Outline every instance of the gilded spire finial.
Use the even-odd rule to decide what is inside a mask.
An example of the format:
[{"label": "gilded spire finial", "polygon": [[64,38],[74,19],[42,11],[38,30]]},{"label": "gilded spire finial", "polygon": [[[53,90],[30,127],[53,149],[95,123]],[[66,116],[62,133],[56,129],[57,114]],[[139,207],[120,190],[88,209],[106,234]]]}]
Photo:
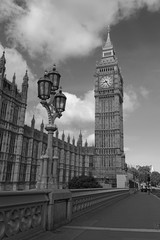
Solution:
[{"label": "gilded spire finial", "polygon": [[106,49],[113,48],[113,46],[111,42],[110,35],[110,25],[108,25],[107,28],[107,39],[105,44],[103,48]]},{"label": "gilded spire finial", "polygon": [[107,43],[111,43],[110,34],[110,25],[108,25],[107,28]]}]

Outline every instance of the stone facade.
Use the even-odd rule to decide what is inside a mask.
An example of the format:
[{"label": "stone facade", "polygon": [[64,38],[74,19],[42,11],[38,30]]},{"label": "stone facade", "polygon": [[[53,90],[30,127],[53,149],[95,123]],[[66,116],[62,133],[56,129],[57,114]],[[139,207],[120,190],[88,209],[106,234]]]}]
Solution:
[{"label": "stone facade", "polygon": [[[35,129],[35,121],[34,116],[31,122],[31,127],[24,124],[27,102],[28,84],[29,78],[26,70],[22,83],[22,92],[19,91],[16,84],[16,77],[14,73],[12,82],[6,79],[5,70],[6,58],[4,52],[0,60],[0,190],[14,190],[31,189],[35,188],[40,164],[40,157],[45,152],[47,145],[47,135],[44,131],[44,124],[42,123],[39,130]],[[88,147],[87,142],[82,147],[82,134],[80,133],[77,144],[75,144],[75,140],[70,141],[69,135],[66,140],[63,132],[61,140],[58,135],[58,130],[55,137],[53,137],[53,151],[55,156],[58,156],[58,164],[57,168],[59,188],[66,188],[69,180],[74,176],[78,176],[83,174],[88,175],[90,174],[91,170],[90,166],[92,166],[94,151],[94,147]]]},{"label": "stone facade", "polygon": [[10,190],[10,184],[7,183],[13,182],[12,189],[16,190],[17,183],[19,180],[19,170],[22,160],[21,152],[22,148],[24,131],[24,124],[25,114],[27,103],[28,79],[27,70],[24,76],[22,83],[22,88],[21,93],[18,89],[16,83],[16,77],[14,73],[13,77],[12,82],[8,81],[5,74],[5,66],[6,62],[5,55],[4,51],[0,61],[0,188]]},{"label": "stone facade", "polygon": [[102,50],[102,56],[100,60],[96,65],[95,82],[95,149],[96,153],[95,158],[95,170],[93,174],[100,180],[104,181],[105,179],[114,186],[116,186],[116,174],[122,173],[124,168],[125,162],[124,150],[123,141],[123,79],[118,63],[112,43],[110,39],[110,34],[108,30],[108,35],[107,40]]}]

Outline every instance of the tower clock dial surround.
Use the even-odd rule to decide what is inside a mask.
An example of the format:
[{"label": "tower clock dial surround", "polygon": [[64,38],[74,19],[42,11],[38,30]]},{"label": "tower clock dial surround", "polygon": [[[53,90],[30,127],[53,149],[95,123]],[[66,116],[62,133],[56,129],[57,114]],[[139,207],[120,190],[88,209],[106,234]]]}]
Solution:
[{"label": "tower clock dial surround", "polygon": [[113,84],[113,76],[103,76],[100,80],[100,87],[105,88],[111,87]]}]

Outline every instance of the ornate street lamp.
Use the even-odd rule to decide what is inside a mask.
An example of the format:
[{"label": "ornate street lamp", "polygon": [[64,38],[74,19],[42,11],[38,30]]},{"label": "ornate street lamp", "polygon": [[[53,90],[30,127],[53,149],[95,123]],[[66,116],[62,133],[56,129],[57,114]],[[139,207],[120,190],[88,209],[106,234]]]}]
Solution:
[{"label": "ornate street lamp", "polygon": [[[46,153],[42,158],[42,161],[40,173],[40,181],[38,185],[38,188],[57,188],[57,170],[56,172],[57,166],[56,161],[57,157],[53,157],[53,134],[57,129],[56,125],[54,124],[56,117],[60,118],[62,116],[62,112],[65,111],[66,97],[62,92],[61,86],[59,89],[60,78],[61,76],[56,70],[56,66],[54,65],[52,70],[48,71],[50,72],[45,71],[44,77],[42,77],[38,80],[37,85],[38,83],[38,96],[41,100],[41,102],[42,106],[46,108],[48,116],[48,124],[45,129],[47,130],[48,134],[48,141]],[[59,92],[55,91],[59,90]]]}]

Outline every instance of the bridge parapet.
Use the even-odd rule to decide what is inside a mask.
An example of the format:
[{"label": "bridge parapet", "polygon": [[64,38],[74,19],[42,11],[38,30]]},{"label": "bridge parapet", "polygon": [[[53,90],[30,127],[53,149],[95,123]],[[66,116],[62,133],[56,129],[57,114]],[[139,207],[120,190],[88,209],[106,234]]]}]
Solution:
[{"label": "bridge parapet", "polygon": [[26,191],[4,192],[0,192],[0,239],[10,240],[15,239],[15,240],[22,239],[29,239],[43,231],[56,229],[59,225],[63,225],[70,221],[76,217],[86,212],[105,204],[111,204],[116,201],[121,199],[129,195],[129,189],[82,189],[79,190],[46,190],[42,191],[34,190]]},{"label": "bridge parapet", "polygon": [[46,213],[49,200],[47,192],[33,191],[18,191],[12,192],[8,191],[10,192],[0,192],[0,239],[11,239],[11,237],[15,236],[15,235],[22,239],[23,234],[30,233],[31,235],[39,232],[46,228],[46,223],[47,217]]},{"label": "bridge parapet", "polygon": [[114,203],[114,202],[129,196],[129,189],[85,189],[81,190],[79,189],[77,190],[71,190],[72,194],[72,219],[86,212],[90,211],[99,207],[103,205],[109,205]]}]

